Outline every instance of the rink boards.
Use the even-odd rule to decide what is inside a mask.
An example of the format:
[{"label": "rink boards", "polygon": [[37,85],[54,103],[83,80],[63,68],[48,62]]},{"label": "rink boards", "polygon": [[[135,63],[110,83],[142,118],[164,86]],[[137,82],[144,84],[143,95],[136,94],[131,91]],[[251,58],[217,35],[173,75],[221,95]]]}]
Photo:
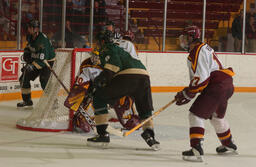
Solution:
[{"label": "rink boards", "polygon": [[[139,52],[139,56],[141,60],[146,67],[150,75],[151,80],[152,92],[174,92],[178,91],[189,84],[189,78],[188,73],[187,62],[186,62],[188,53],[182,52]],[[256,60],[256,54],[246,54],[224,53],[218,53],[217,55],[222,62],[225,67],[232,67],[235,73],[234,79],[235,91],[238,92],[256,92],[256,76],[255,78],[256,68],[255,64]],[[7,100],[20,99],[20,88],[19,84],[18,79],[21,74],[20,70],[25,63],[21,60],[22,51],[0,51],[0,65],[1,69],[0,74],[0,101]],[[38,78],[32,83],[32,98],[40,97],[42,92]],[[82,60],[76,60],[76,67],[78,68]]]}]

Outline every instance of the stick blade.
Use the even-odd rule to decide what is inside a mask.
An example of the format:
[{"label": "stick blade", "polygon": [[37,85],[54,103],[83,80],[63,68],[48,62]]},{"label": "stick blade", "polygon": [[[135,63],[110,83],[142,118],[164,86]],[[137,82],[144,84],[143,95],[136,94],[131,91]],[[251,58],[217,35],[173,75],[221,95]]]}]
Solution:
[{"label": "stick blade", "polygon": [[105,130],[111,134],[116,135],[114,136],[118,136],[122,138],[124,137],[124,133],[120,130],[112,127],[113,126],[108,125],[107,129]]}]

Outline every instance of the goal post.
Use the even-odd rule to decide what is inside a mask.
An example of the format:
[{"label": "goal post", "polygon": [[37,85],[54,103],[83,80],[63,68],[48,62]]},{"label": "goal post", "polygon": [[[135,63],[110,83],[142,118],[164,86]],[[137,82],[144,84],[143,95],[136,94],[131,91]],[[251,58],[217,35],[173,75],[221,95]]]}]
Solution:
[{"label": "goal post", "polygon": [[[63,87],[52,73],[44,91],[38,102],[34,107],[31,114],[26,118],[19,119],[16,123],[16,127],[25,130],[40,131],[50,132],[69,131],[72,129],[72,121],[73,113],[69,109],[64,106],[64,102],[67,96],[67,93]],[[66,88],[70,89],[73,84],[74,84],[76,75],[79,71],[79,68],[82,61],[90,56],[91,49],[79,48],[73,49],[56,49],[56,60],[52,69],[65,86]]]}]

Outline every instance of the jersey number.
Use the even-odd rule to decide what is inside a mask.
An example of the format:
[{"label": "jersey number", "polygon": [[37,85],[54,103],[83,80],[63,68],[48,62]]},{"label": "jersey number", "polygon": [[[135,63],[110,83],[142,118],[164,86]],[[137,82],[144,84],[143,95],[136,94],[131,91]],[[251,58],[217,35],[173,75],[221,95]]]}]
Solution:
[{"label": "jersey number", "polygon": [[191,81],[191,85],[193,86],[197,86],[200,79],[200,77],[194,77]]}]

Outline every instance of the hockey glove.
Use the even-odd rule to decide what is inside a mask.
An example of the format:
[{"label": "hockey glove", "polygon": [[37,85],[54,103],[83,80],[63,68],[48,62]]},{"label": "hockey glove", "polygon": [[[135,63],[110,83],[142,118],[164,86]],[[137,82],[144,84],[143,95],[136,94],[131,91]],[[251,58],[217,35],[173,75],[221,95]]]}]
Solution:
[{"label": "hockey glove", "polygon": [[188,103],[195,97],[196,93],[194,93],[190,92],[188,87],[185,88],[181,91],[177,93],[175,97],[176,103],[176,105],[183,105]]},{"label": "hockey glove", "polygon": [[32,55],[32,54],[29,48],[25,48],[24,51],[23,56],[22,56],[24,61],[27,63],[32,63],[33,60]]},{"label": "hockey glove", "polygon": [[32,64],[27,64],[20,70],[25,73],[30,73],[35,71],[38,69]]},{"label": "hockey glove", "polygon": [[114,75],[114,72],[110,71],[111,70],[103,69],[105,70],[101,72],[100,75],[95,78],[93,82],[94,87],[98,88],[102,88],[104,87],[110,82]]},{"label": "hockey glove", "polygon": [[105,87],[107,84],[107,80],[105,76],[100,74],[100,75],[95,78],[93,84],[95,88],[99,87],[100,88]]}]

